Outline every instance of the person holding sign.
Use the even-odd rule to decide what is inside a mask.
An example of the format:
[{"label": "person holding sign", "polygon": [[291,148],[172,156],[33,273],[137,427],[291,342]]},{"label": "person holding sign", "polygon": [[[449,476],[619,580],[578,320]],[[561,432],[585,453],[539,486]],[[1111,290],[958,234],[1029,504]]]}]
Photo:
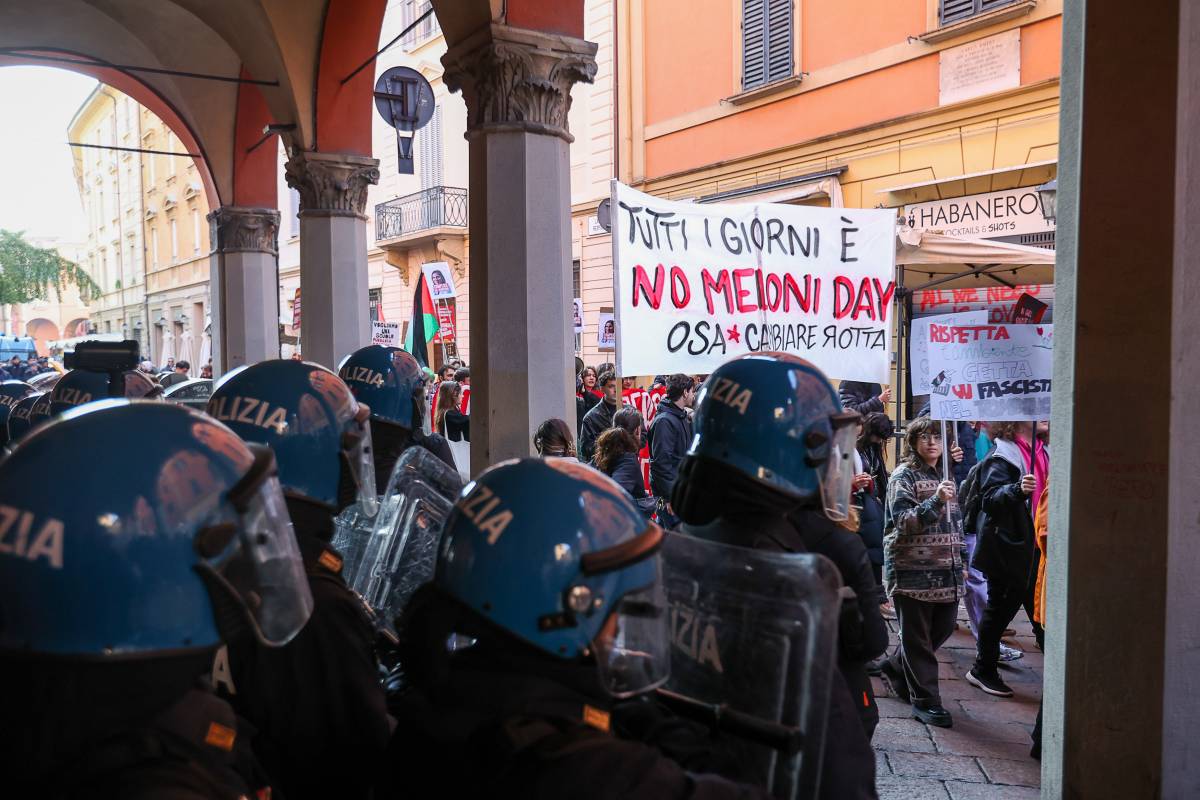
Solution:
[{"label": "person holding sign", "polygon": [[976,662],[966,676],[966,680],[988,694],[1000,697],[1012,697],[1013,693],[1000,677],[997,667],[1000,655],[1000,636],[1024,604],[1034,619],[1030,589],[1034,566],[1035,536],[1030,503],[1039,486],[1029,456],[1030,444],[1020,431],[1028,423],[994,422],[989,425],[997,446],[982,464],[979,479],[981,501],[977,521],[978,538],[972,564],[988,578],[988,601],[979,624]]},{"label": "person holding sign", "polygon": [[[912,704],[913,716],[924,723],[947,728],[952,726],[951,713],[942,706],[938,684],[938,663],[935,653],[954,631],[959,600],[962,596],[966,556],[961,517],[957,507],[955,482],[939,470],[944,445],[938,425],[925,416],[911,422],[905,434],[907,449],[905,458],[889,478],[885,514],[884,571],[885,589],[894,603],[900,627],[900,649],[880,665],[885,679],[900,700]],[[962,461],[962,451],[955,445],[949,453],[955,462]]]},{"label": "person holding sign", "polygon": [[877,383],[872,383],[852,381],[842,381],[839,386],[839,394],[843,407],[849,410],[856,411],[865,417],[868,413],[879,412],[886,412],[887,405],[891,402],[892,394],[890,387],[882,387]]}]

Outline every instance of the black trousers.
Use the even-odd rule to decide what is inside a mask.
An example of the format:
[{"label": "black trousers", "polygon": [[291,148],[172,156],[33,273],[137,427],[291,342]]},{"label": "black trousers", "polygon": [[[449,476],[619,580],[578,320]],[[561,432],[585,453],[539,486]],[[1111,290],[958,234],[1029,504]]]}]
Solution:
[{"label": "black trousers", "polygon": [[989,673],[996,670],[999,658],[1001,637],[1022,606],[1026,606],[1032,620],[1032,604],[1027,582],[1007,583],[1001,575],[997,580],[988,575],[988,600],[980,620],[977,641],[977,658],[975,664],[976,669]]},{"label": "black trousers", "polygon": [[958,607],[958,602],[938,603],[926,602],[896,593],[893,598],[900,629],[900,648],[889,660],[894,668],[905,676],[913,705],[924,707],[941,705],[938,681],[938,664],[935,653],[954,631]]}]

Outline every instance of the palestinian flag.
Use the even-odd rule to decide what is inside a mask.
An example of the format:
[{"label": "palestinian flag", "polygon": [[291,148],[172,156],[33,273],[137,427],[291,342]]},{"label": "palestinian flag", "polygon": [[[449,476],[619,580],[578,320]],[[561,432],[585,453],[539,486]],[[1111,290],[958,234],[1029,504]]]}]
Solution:
[{"label": "palestinian flag", "polygon": [[412,316],[405,339],[404,349],[411,353],[422,366],[429,367],[430,361],[428,349],[430,343],[439,330],[437,313],[422,271],[419,275],[414,295]]}]

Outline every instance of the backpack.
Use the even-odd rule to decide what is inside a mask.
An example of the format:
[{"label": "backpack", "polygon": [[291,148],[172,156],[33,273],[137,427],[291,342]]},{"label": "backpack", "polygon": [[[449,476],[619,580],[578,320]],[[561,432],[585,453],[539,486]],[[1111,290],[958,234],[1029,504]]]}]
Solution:
[{"label": "backpack", "polygon": [[977,518],[982,508],[982,494],[980,484],[982,467],[989,458],[985,458],[972,466],[958,490],[959,506],[963,516],[963,527],[964,533],[976,534]]}]

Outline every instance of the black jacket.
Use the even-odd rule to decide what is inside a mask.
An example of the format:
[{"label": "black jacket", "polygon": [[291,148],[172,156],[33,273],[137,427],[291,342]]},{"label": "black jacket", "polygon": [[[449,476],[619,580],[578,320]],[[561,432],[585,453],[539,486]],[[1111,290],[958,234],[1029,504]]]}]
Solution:
[{"label": "black jacket", "polygon": [[437,433],[427,434],[419,428],[414,431],[384,419],[372,416],[370,419],[377,494],[384,494],[393,469],[401,454],[410,447],[419,446],[428,450],[453,469],[457,467],[446,439]]},{"label": "black jacket", "polygon": [[314,602],[313,613],[304,628],[287,645],[277,648],[262,647],[251,637],[242,637],[229,644],[229,665],[235,691],[230,702],[260,730],[253,745],[269,774],[275,777],[287,800],[367,797],[377,764],[385,752],[390,734],[385,699],[374,649],[375,635],[360,598],[347,588],[341,576],[341,555],[318,537],[296,530]]},{"label": "black jacket", "polygon": [[612,421],[620,405],[611,405],[605,401],[596,403],[586,414],[583,419],[579,438],[578,459],[586,463],[591,461],[595,451],[595,444],[600,434],[612,426]]},{"label": "black jacket", "polygon": [[977,520],[977,540],[972,563],[973,567],[987,576],[989,581],[1014,586],[1028,585],[1033,564],[1035,545],[1034,530],[1028,495],[1021,491],[1020,484],[1023,470],[994,450],[984,461],[980,469],[979,483],[982,507]]},{"label": "black jacket", "polygon": [[[833,523],[819,524],[803,511],[789,517],[764,513],[735,513],[733,517],[723,516],[704,526],[683,525],[684,533],[713,541],[771,551],[796,553],[817,552],[833,561],[843,576],[843,582],[856,590],[860,627],[853,616],[843,615],[839,630],[838,670],[833,677],[823,759],[820,800],[872,800],[877,797],[875,785],[875,757],[870,745],[870,736],[878,719],[878,711],[863,660],[869,660],[886,648],[888,635],[879,611],[877,586],[862,544],[854,534],[843,530],[844,538],[828,527]],[[797,519],[804,525],[804,534],[796,525]],[[811,549],[807,543],[810,538],[817,549]]]},{"label": "black jacket", "polygon": [[635,500],[648,496],[645,489],[645,484],[640,463],[636,454],[626,453],[616,461],[609,476],[631,495]]},{"label": "black jacket", "polygon": [[[597,688],[588,692],[583,685],[595,681],[595,666],[561,663],[554,676],[525,671],[491,648],[455,654],[444,685],[411,689],[394,705],[398,723],[384,763],[385,772],[375,792],[378,800],[424,796],[463,798],[493,797],[532,800],[567,798],[574,800],[703,800],[766,799],[765,791],[713,776],[691,774],[651,746],[618,738],[603,730],[611,721],[611,701]],[[582,680],[569,680],[571,672],[583,672]],[[437,786],[436,792],[413,789]]]},{"label": "black jacket", "polygon": [[684,457],[692,439],[692,423],[683,409],[664,397],[657,406],[657,412],[647,432],[650,455],[650,484],[654,496],[670,499],[681,461]]},{"label": "black jacket", "polygon": [[443,430],[438,431],[450,441],[463,441],[470,442],[470,417],[455,409],[447,410],[443,420]]},{"label": "black jacket", "polygon": [[854,410],[864,416],[872,412],[882,412],[886,409],[879,397],[882,391],[881,384],[851,381],[842,381],[839,387],[839,394],[843,407],[848,410]]}]

